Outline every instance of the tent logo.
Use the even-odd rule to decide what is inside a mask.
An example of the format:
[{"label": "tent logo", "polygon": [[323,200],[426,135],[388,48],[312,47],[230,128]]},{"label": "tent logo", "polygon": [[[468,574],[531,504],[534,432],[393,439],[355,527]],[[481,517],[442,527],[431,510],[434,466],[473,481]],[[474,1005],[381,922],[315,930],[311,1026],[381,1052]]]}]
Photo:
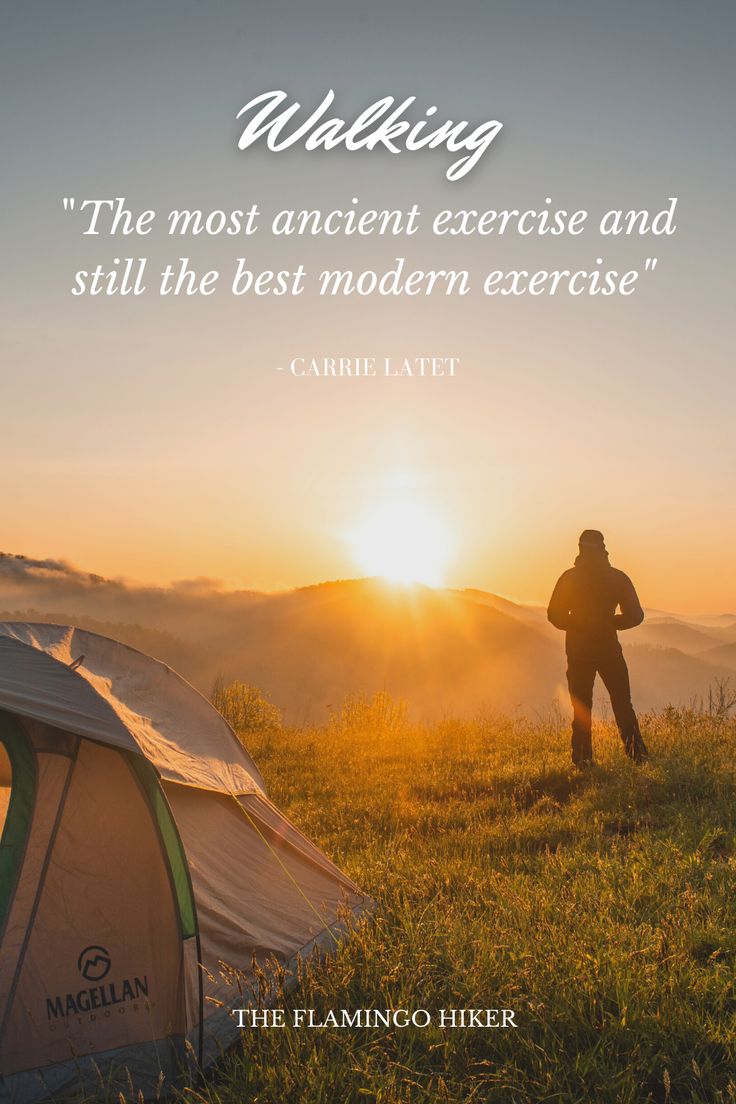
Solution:
[{"label": "tent logo", "polygon": [[107,949],[99,945],[90,945],[81,952],[77,961],[77,968],[89,987],[77,991],[46,998],[47,1019],[52,1021],[89,1014],[90,1021],[98,1020],[98,1011],[106,1019],[116,1005],[119,1014],[124,1014],[127,1008],[137,1012],[140,1006],[136,1003],[142,998],[146,998],[146,1007],[152,1007],[148,1000],[149,994],[149,983],[147,975],[101,983],[111,970],[111,958]]},{"label": "tent logo", "polygon": [[100,981],[107,976],[111,968],[111,959],[109,953],[104,947],[97,945],[90,945],[80,953],[77,965],[80,973],[87,981],[96,982]]}]

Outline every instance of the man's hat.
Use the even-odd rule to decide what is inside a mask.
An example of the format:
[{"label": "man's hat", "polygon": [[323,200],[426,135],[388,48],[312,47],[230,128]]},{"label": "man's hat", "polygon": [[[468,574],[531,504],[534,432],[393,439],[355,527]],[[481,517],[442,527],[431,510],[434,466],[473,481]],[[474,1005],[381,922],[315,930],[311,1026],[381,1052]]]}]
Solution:
[{"label": "man's hat", "polygon": [[605,550],[604,536],[600,531],[591,529],[586,529],[581,534],[579,538],[579,544],[580,548],[587,547],[595,548],[601,550]]}]

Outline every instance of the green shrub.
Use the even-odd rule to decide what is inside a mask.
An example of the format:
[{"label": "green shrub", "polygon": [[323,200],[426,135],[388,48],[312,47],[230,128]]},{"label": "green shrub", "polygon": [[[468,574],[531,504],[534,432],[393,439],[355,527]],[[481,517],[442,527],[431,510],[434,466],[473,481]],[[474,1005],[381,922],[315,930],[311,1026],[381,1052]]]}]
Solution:
[{"label": "green shrub", "polygon": [[332,733],[359,737],[364,740],[398,736],[408,728],[408,704],[401,699],[395,700],[387,691],[380,691],[371,696],[355,694],[347,696],[338,711],[331,714],[329,728]]},{"label": "green shrub", "polygon": [[226,685],[223,678],[219,677],[215,682],[211,695],[211,702],[238,734],[273,732],[281,727],[281,714],[279,709],[257,688],[238,680]]}]

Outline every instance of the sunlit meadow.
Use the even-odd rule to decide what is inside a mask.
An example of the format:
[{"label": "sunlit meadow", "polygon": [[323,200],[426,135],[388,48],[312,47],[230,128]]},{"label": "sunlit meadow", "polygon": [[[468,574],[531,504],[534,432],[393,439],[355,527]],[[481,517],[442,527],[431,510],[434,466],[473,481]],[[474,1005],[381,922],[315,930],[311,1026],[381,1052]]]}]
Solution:
[{"label": "sunlit meadow", "polygon": [[[736,801],[736,726],[723,699],[645,717],[643,728],[653,756],[641,770],[625,759],[613,728],[602,722],[594,733],[598,764],[584,775],[570,769],[566,720],[555,715],[535,721],[489,717],[417,727],[410,724],[404,707],[385,696],[350,700],[324,728],[283,729],[273,711],[234,695],[229,699],[276,803],[375,899],[375,910],[326,961],[305,963],[297,985],[277,1000],[287,1007],[514,1008],[519,1029],[294,1029],[248,1030],[205,1082],[184,1091],[183,1098],[220,1104],[240,1102],[432,1102],[436,1101],[563,1102],[712,1102],[736,1100]],[[228,712],[228,690],[220,686],[218,704]]]}]

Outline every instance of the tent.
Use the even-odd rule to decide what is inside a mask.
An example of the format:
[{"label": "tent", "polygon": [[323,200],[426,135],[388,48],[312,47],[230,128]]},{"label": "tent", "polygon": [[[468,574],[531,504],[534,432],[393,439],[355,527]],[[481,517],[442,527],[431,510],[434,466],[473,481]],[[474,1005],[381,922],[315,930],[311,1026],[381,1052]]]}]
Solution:
[{"label": "tent", "polygon": [[198,1066],[205,1069],[237,1035],[232,1007],[247,1001],[233,985],[233,970],[249,975],[254,954],[261,964],[270,956],[287,968],[316,946],[334,946],[344,908],[357,915],[368,903],[357,887],[269,802],[257,767],[223,718],[201,695],[165,665],[127,646],[80,629],[46,624],[0,623],[0,1101],[28,1104],[80,1085],[99,1086],[99,1077],[130,1076],[136,1091],[150,1095]]}]

